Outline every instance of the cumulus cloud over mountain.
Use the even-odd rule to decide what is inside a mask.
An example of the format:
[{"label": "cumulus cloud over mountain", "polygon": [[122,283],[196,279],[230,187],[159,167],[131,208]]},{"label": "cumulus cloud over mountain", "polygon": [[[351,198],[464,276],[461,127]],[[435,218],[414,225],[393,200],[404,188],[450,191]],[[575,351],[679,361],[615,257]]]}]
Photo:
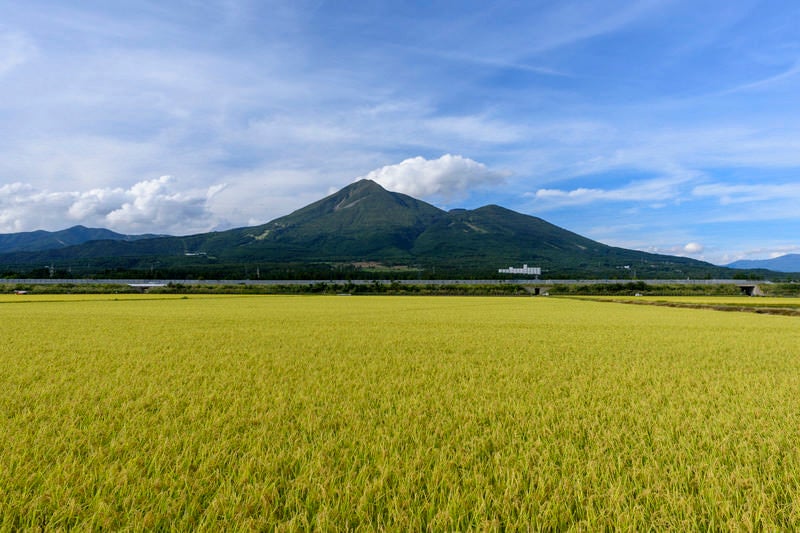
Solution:
[{"label": "cumulus cloud over mountain", "polygon": [[225,186],[217,185],[204,189],[176,191],[176,180],[169,175],[155,179],[142,181],[128,188],[96,188],[86,191],[59,191],[41,190],[29,184],[13,183],[0,187],[0,232],[10,232],[23,231],[29,228],[50,229],[63,229],[65,219],[86,225],[96,225],[128,233],[143,232],[165,232],[184,233],[196,231],[206,231],[215,224],[215,218],[209,207],[209,200]]},{"label": "cumulus cloud over mountain", "polygon": [[446,154],[437,159],[429,160],[420,156],[404,160],[398,164],[385,166],[370,172],[361,178],[371,179],[389,190],[423,198],[436,197],[450,199],[462,197],[472,189],[503,183],[508,174],[489,169],[483,164],[459,155]]},{"label": "cumulus cloud over mountain", "polygon": [[684,246],[683,251],[688,254],[698,254],[704,252],[704,247],[702,244],[695,242],[689,242]]}]

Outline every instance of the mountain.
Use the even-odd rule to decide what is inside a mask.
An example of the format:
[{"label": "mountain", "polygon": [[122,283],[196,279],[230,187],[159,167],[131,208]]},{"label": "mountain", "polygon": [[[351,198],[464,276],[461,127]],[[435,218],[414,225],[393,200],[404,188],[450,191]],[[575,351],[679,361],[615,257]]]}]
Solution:
[{"label": "mountain", "polygon": [[472,210],[456,209],[448,212],[410,196],[388,191],[371,180],[362,180],[290,214],[258,226],[179,237],[163,237],[134,240],[97,240],[57,249],[0,255],[0,268],[13,272],[45,264],[74,273],[93,275],[99,272],[131,276],[135,273],[167,277],[215,277],[235,279],[254,275],[274,278],[360,275],[360,265],[367,264],[399,276],[404,272],[413,277],[497,277],[497,269],[525,263],[543,268],[547,278],[589,277],[630,278],[691,278],[730,277],[733,271],[693,259],[653,254],[607,246],[534,217],[491,205]]},{"label": "mountain", "polygon": [[252,239],[241,250],[245,256],[256,250],[266,254],[279,250],[288,258],[318,260],[384,259],[409,260],[414,256],[410,252],[418,236],[433,223],[447,216],[446,212],[429,204],[406,195],[387,191],[373,181],[361,180],[325,198],[292,213],[261,226],[244,230],[243,235]]},{"label": "mountain", "polygon": [[156,237],[155,235],[126,235],[117,233],[107,229],[97,228],[88,228],[81,225],[77,225],[67,229],[53,232],[42,230],[4,234],[0,234],[0,253],[6,253],[24,251],[32,252],[66,247],[85,243],[96,240],[108,240],[131,241]]},{"label": "mountain", "polygon": [[767,260],[740,260],[727,265],[728,268],[739,269],[766,269],[778,272],[795,273],[800,272],[800,254],[787,254],[782,256]]}]

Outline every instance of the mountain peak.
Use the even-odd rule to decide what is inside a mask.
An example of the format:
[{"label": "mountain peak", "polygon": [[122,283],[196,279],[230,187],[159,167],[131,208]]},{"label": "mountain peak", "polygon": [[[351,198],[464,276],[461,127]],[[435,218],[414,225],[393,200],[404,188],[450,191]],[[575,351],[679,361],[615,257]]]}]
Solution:
[{"label": "mountain peak", "polygon": [[391,193],[372,180],[366,179],[362,179],[347,186],[331,196],[342,199],[333,207],[335,211],[352,207],[366,199],[380,195],[391,195]]},{"label": "mountain peak", "polygon": [[350,188],[368,190],[374,191],[379,190],[387,190],[379,184],[373,180],[365,178],[363,178],[354,182],[342,190]]},{"label": "mountain peak", "polygon": [[800,254],[786,254],[775,258],[762,260],[741,260],[726,265],[730,268],[741,269],[767,269],[779,272],[793,273],[800,272]]},{"label": "mountain peak", "polygon": [[155,235],[123,235],[104,228],[90,228],[83,225],[76,225],[66,229],[57,231],[34,230],[36,231],[5,234],[0,234],[0,253],[39,251],[62,248],[98,240],[112,240],[129,241],[151,237]]},{"label": "mountain peak", "polygon": [[344,229],[354,224],[361,225],[371,223],[381,225],[400,218],[405,223],[420,216],[426,219],[438,216],[445,212],[435,207],[406,195],[388,191],[372,180],[363,179],[352,183],[330,195],[271,223],[296,225],[316,221],[323,222],[331,228]]}]

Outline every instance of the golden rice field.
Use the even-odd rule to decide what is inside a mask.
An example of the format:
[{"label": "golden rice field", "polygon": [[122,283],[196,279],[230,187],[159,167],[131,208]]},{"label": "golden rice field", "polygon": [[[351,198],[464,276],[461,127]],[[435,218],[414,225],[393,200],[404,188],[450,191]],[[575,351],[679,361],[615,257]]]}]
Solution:
[{"label": "golden rice field", "polygon": [[546,298],[194,296],[4,296],[0,298],[0,530],[329,530],[710,530],[791,530],[800,528],[800,318]]}]

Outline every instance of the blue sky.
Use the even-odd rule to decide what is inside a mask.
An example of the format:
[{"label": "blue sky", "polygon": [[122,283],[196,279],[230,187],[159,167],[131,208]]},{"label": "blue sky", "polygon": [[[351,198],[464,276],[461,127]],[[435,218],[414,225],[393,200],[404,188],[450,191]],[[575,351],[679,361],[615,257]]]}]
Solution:
[{"label": "blue sky", "polygon": [[358,2],[221,0],[21,2],[0,1],[0,232],[61,229],[76,224],[107,227],[124,233],[155,232],[184,234],[267,222],[366,176],[444,208],[497,204],[530,214],[607,244],[694,257],[717,263],[800,251],[800,3],[789,1],[527,1]]}]

